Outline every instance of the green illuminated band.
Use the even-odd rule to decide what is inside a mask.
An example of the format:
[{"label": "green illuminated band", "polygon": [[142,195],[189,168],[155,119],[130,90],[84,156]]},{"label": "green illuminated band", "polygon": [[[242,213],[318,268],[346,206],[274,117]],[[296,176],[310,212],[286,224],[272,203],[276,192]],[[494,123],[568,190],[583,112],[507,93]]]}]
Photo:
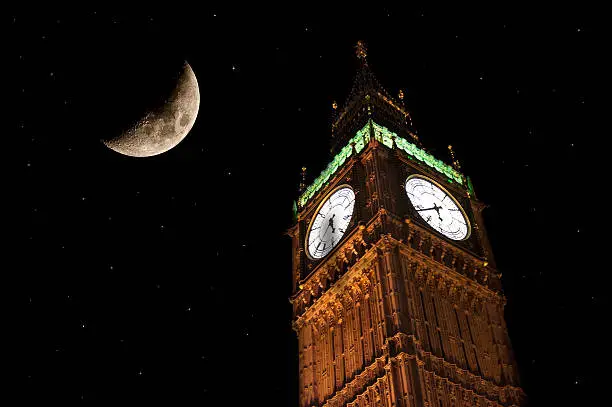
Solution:
[{"label": "green illuminated band", "polygon": [[470,195],[474,196],[475,195],[472,183],[470,177],[467,177],[467,184],[468,190],[470,194]]},{"label": "green illuminated band", "polygon": [[370,136],[369,126],[372,125],[375,139],[389,148],[393,149],[395,146],[406,153],[411,157],[423,162],[440,173],[446,176],[449,181],[454,181],[462,185],[464,184],[464,178],[459,172],[449,165],[437,159],[428,153],[389,130],[385,127],[377,124],[370,119],[366,125],[360,130],[356,134],[342,150],[336,155],[332,161],[306,190],[302,194],[298,200],[299,207],[303,207],[306,203],[331,177],[353,153],[353,144],[356,153],[360,153],[370,141]]}]

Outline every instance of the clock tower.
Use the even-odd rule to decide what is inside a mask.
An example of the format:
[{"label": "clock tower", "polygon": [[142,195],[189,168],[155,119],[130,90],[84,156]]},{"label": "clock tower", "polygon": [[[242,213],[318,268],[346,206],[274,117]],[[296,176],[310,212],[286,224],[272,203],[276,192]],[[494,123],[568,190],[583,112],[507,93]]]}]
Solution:
[{"label": "clock tower", "polygon": [[296,207],[297,222],[289,231],[292,241],[293,273],[293,326],[298,337],[300,406],[400,406],[457,407],[523,406],[527,400],[519,385],[517,371],[504,319],[505,299],[481,215],[484,204],[476,198],[470,179],[463,174],[456,159],[451,166],[434,157],[424,149],[413,130],[410,115],[403,105],[403,94],[395,99],[383,89],[368,66],[365,45],[359,41],[356,52],[361,64],[345,106],[337,112],[332,125],[332,160],[310,186],[303,185]]}]

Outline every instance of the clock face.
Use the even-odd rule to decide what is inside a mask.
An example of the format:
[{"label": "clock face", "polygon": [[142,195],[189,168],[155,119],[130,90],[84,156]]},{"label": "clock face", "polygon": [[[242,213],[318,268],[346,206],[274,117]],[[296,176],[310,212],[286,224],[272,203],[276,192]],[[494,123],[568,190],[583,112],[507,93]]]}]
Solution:
[{"label": "clock face", "polygon": [[351,219],[353,213],[355,201],[355,195],[353,191],[350,187],[340,187],[328,196],[318,210],[310,225],[307,235],[307,248],[309,256],[314,259],[320,259],[327,255],[338,243],[342,238],[345,233]]},{"label": "clock face", "polygon": [[405,186],[408,197],[418,214],[434,229],[443,235],[453,240],[463,240],[469,237],[470,229],[469,222],[464,212],[460,206],[452,196],[435,183],[421,176],[412,176],[408,178]]}]

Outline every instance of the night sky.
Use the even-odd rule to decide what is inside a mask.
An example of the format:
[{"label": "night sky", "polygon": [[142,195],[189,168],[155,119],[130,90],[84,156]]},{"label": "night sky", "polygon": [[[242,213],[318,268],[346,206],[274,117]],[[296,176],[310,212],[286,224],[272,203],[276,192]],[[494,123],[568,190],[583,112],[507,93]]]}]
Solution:
[{"label": "night sky", "polygon": [[[374,3],[345,9],[286,9],[234,5],[128,10],[26,10],[9,16],[8,65],[14,72],[6,84],[17,89],[8,123],[21,147],[9,157],[19,210],[7,216],[20,227],[12,237],[18,262],[7,271],[17,279],[17,327],[6,333],[19,342],[18,404],[47,403],[210,405],[297,405],[297,342],[291,327],[291,247],[286,231],[292,224],[292,203],[297,197],[302,165],[311,182],[330,161],[332,101],[343,106],[358,66],[353,47],[359,39],[367,42],[369,65],[392,96],[402,89],[421,142],[438,158],[450,163],[446,145],[452,144],[465,173],[472,178],[477,196],[488,205],[485,218],[507,297],[506,317],[525,391],[535,406],[591,405],[606,394],[611,357],[606,325],[609,321],[609,254],[596,238],[610,223],[607,193],[595,178],[604,178],[604,162],[595,158],[610,130],[597,124],[603,62],[609,49],[594,19],[600,11],[576,7],[541,9],[515,6],[497,9],[475,8],[387,7]],[[172,72],[186,59],[200,82],[201,103],[196,124],[183,142],[165,154],[148,158],[130,158],[107,149],[99,139],[120,131],[164,97],[172,86]]]}]

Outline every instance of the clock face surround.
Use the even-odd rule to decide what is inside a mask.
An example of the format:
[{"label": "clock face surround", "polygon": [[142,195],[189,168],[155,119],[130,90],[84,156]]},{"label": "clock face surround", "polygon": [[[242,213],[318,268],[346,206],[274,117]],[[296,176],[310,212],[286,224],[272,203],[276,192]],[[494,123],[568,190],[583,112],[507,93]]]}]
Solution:
[{"label": "clock face surround", "polygon": [[469,221],[464,211],[456,200],[436,182],[426,177],[419,175],[413,175],[407,178],[405,186],[407,195],[414,208],[420,216],[428,225],[441,234],[450,239],[458,241],[467,239],[470,235],[471,230]]},{"label": "clock face surround", "polygon": [[311,222],[306,237],[306,249],[308,256],[313,259],[320,259],[326,256],[340,241],[345,233],[350,222],[353,214],[355,202],[355,194],[351,187],[347,185],[343,185],[338,187],[328,195],[317,209],[316,213]]}]

